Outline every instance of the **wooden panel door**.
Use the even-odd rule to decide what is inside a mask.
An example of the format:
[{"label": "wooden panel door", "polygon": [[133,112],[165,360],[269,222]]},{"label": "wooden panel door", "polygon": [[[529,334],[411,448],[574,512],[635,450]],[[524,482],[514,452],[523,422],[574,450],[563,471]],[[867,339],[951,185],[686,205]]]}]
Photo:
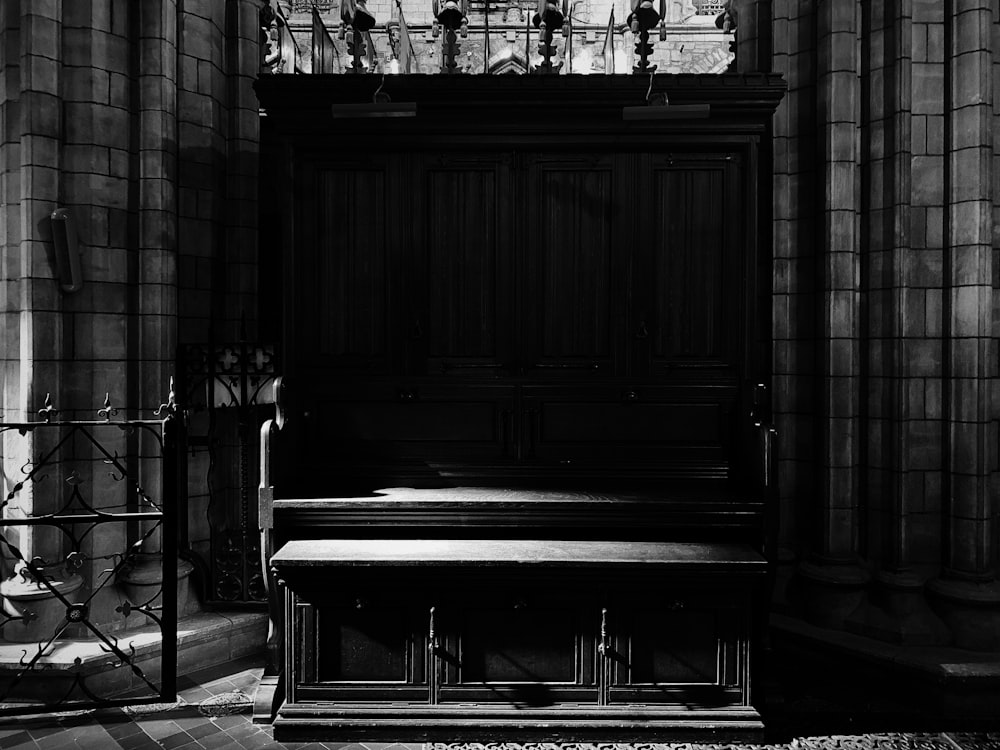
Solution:
[{"label": "wooden panel door", "polygon": [[711,598],[702,590],[663,586],[655,588],[654,594],[636,592],[608,606],[607,625],[611,648],[606,654],[610,662],[610,676],[607,697],[610,704],[639,703],[674,703],[690,707],[708,707],[746,703],[748,698],[747,617],[749,602],[746,593],[715,588]]},{"label": "wooden panel door", "polygon": [[746,303],[741,290],[741,220],[738,157],[732,154],[659,154],[642,157],[640,201],[641,230],[635,277],[635,327],[638,334],[633,339],[636,372],[657,375],[673,374],[686,369],[733,378],[738,367],[743,323],[742,310]]},{"label": "wooden panel door", "polygon": [[465,589],[461,603],[438,608],[438,628],[446,635],[438,654],[442,674],[438,694],[440,703],[501,703],[526,708],[540,708],[566,703],[598,703],[598,679],[593,624],[585,621],[585,593],[578,590],[576,597],[568,594],[564,582],[550,588],[540,585],[536,574],[529,582],[523,579],[504,582],[483,576],[477,586]]},{"label": "wooden panel door", "polygon": [[624,177],[619,157],[608,154],[551,154],[526,156],[524,203],[527,222],[523,229],[523,251],[518,275],[520,312],[521,370],[528,376],[572,376],[621,374],[622,363],[619,349],[623,340],[628,246],[619,238],[623,215]]},{"label": "wooden panel door", "polygon": [[656,386],[626,382],[619,385],[586,385],[578,383],[524,386],[522,392],[522,456],[529,461],[553,465],[570,472],[642,468],[643,474],[672,477],[677,476],[721,479],[728,476],[730,455],[735,437],[733,425],[734,388],[717,385],[692,385]]},{"label": "wooden panel door", "polygon": [[399,589],[373,588],[370,584],[351,586],[348,582],[314,594],[293,595],[291,640],[294,658],[290,677],[296,701],[430,701],[430,687],[426,665],[427,609],[407,591]]},{"label": "wooden panel door", "polygon": [[406,264],[403,282],[408,373],[456,376],[498,376],[510,365],[512,332],[511,249],[511,219],[515,199],[511,193],[510,154],[483,153],[479,154],[415,157],[412,174],[413,206],[412,239],[405,244]]},{"label": "wooden panel door", "polygon": [[420,470],[433,477],[446,464],[493,465],[513,462],[515,453],[515,388],[501,383],[449,383],[401,380],[378,380],[369,382],[341,381],[333,392],[319,396],[308,423],[309,432],[308,443],[318,466],[338,467],[349,472],[381,468],[383,477]]},{"label": "wooden panel door", "polygon": [[398,179],[389,158],[374,156],[360,160],[347,159],[333,163],[303,165],[300,191],[302,212],[297,239],[295,312],[293,334],[300,363],[329,372],[333,370],[385,374],[392,369],[391,319],[392,281],[400,207],[396,187]]}]

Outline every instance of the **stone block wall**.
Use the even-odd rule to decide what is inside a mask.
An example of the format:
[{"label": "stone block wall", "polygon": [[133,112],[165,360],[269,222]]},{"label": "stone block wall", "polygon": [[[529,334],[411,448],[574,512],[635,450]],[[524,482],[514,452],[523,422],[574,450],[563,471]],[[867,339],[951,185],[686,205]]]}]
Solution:
[{"label": "stone block wall", "polygon": [[972,634],[971,621],[984,633],[995,633],[999,620],[997,485],[997,307],[1000,192],[996,173],[1000,11],[993,2],[969,0],[894,0],[884,3],[776,0],[771,4],[773,65],[787,76],[790,91],[775,117],[773,355],[776,416],[781,445],[779,474],[783,560],[799,560],[791,589],[778,588],[812,622],[895,642],[999,650],[1000,637]]},{"label": "stone block wall", "polygon": [[[258,112],[251,85],[260,67],[260,0],[227,0],[208,3],[191,0],[11,0],[0,5],[0,279],[3,325],[0,355],[3,418],[8,421],[34,419],[47,391],[65,419],[94,419],[106,395],[124,416],[146,418],[167,397],[178,342],[236,339],[245,323],[248,336],[255,336]],[[69,209],[79,233],[82,288],[63,292],[56,272],[50,215],[55,208]],[[7,433],[2,444],[5,495],[22,466],[42,449],[31,440]],[[99,458],[75,447],[66,460],[90,460],[93,468],[82,477],[108,507],[123,501],[123,487],[106,483]],[[193,545],[203,550],[209,541],[207,512],[195,493],[190,525]],[[33,495],[29,486],[18,501],[25,512],[43,512],[59,501],[58,491]],[[123,550],[124,539],[101,538],[90,551],[96,576],[104,553]],[[45,543],[21,535],[27,554],[50,555]],[[204,485],[207,457],[201,453],[193,458],[191,473]],[[111,620],[114,601],[107,601],[97,617]],[[151,465],[143,480],[154,487],[157,478]],[[142,446],[115,445],[121,455]]]}]

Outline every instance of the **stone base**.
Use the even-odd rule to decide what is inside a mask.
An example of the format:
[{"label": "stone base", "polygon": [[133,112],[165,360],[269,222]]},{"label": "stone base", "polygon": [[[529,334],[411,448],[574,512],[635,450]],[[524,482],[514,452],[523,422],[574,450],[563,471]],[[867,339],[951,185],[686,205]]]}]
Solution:
[{"label": "stone base", "polygon": [[955,645],[961,648],[1000,653],[1000,581],[979,582],[945,579],[935,579],[928,583],[932,606],[951,630]]},{"label": "stone base", "polygon": [[912,573],[880,571],[875,575],[873,585],[869,587],[867,598],[848,619],[845,624],[848,631],[884,641],[909,645],[947,645],[951,640],[950,630],[932,611],[925,598],[924,578]]},{"label": "stone base", "polygon": [[[61,699],[70,691],[78,673],[83,676],[87,690],[103,700],[127,693],[149,695],[155,694],[128,665],[112,666],[116,659],[103,650],[97,640],[62,640],[56,642],[5,698],[6,703],[48,704]],[[267,634],[268,620],[265,612],[201,612],[178,622],[178,675],[183,675],[262,651]],[[146,627],[118,637],[118,646],[128,655],[135,648],[134,662],[149,681],[158,688],[160,677],[160,633],[158,629]],[[6,687],[19,670],[26,648],[38,650],[36,645],[0,642],[0,686]],[[79,688],[74,688],[65,701],[79,701],[89,699]]]},{"label": "stone base", "polygon": [[[162,557],[158,554],[140,554],[134,564],[118,577],[118,585],[133,609],[126,618],[126,629],[133,631],[148,625],[150,618],[133,608],[146,605],[152,607],[162,606]],[[190,576],[194,568],[193,564],[188,561],[177,559],[177,596],[176,603],[178,616],[183,617],[198,611],[198,600],[190,594]]]},{"label": "stone base", "polygon": [[800,695],[795,695],[796,685],[786,677],[782,681],[782,689],[793,693],[797,699],[806,700],[809,690],[820,691],[852,703],[852,708],[860,715],[869,715],[882,709],[887,713],[902,711],[929,722],[936,718],[967,721],[971,724],[997,721],[997,708],[1000,704],[1000,662],[995,653],[970,651],[946,646],[919,646],[887,643],[851,633],[814,626],[800,619],[771,614],[771,645],[775,664],[792,665],[802,682]]},{"label": "stone base", "polygon": [[794,593],[794,597],[804,616],[811,624],[827,628],[843,629],[848,619],[864,601],[866,587],[870,579],[868,571],[856,563],[840,563],[813,561],[804,561],[797,567]]}]

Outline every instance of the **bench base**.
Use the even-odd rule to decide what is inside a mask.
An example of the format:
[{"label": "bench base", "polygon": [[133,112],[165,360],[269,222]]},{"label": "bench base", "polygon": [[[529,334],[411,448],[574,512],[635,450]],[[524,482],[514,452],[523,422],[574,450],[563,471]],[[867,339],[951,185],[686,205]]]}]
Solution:
[{"label": "bench base", "polygon": [[542,741],[557,742],[575,741],[627,742],[655,740],[717,742],[761,740],[764,729],[759,715],[753,708],[699,711],[628,707],[561,708],[556,710],[520,709],[488,710],[481,707],[443,708],[438,706],[314,707],[297,705],[280,709],[274,723],[274,738],[281,742],[327,741],[439,742]]},{"label": "bench base", "polygon": [[763,728],[752,702],[750,672],[755,592],[764,578],[766,563],[750,546],[734,544],[532,539],[409,539],[294,539],[270,559],[285,590],[284,619],[290,669],[274,725],[277,740],[483,741],[487,738],[627,741],[655,736],[746,739]]}]

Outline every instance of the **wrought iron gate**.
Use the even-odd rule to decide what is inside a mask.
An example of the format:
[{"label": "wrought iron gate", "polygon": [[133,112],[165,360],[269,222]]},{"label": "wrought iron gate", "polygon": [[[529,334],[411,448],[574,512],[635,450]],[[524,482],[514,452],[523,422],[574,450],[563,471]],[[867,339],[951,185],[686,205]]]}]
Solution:
[{"label": "wrought iron gate", "polygon": [[0,422],[3,463],[4,498],[0,504],[0,715],[121,705],[176,699],[178,586],[162,584],[177,581],[178,450],[184,432],[171,385],[169,399],[153,413],[154,419],[121,419],[108,396],[93,420],[61,420],[48,395],[34,422]]}]

